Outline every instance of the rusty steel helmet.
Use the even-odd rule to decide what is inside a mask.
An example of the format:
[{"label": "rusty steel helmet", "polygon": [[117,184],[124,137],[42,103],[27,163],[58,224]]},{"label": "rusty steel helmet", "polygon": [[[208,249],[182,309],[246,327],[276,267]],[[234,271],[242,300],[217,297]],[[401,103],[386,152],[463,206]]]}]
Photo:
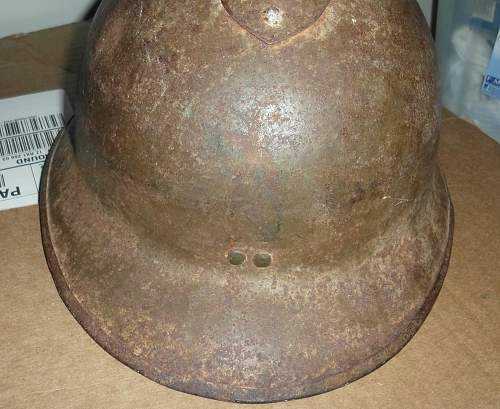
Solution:
[{"label": "rusty steel helmet", "polygon": [[113,356],[150,379],[177,390],[221,400],[241,402],[271,402],[311,396],[345,385],[381,366],[410,340],[429,312],[443,282],[450,256],[453,214],[448,192],[436,161],[440,108],[433,43],[416,1],[288,0],[111,0],[102,4],[92,26],[74,121],[56,141],[45,168],[41,198],[41,218],[45,251],[57,288],[70,311],[93,338]]}]

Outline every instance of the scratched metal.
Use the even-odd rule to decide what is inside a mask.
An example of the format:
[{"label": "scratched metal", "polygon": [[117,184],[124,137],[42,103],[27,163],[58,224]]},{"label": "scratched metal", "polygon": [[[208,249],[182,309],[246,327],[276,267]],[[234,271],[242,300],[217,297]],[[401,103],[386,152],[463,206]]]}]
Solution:
[{"label": "scratched metal", "polygon": [[243,402],[266,402],[299,398],[332,390],[367,374],[396,354],[410,339],[426,317],[442,285],[450,256],[453,220],[450,198],[436,161],[440,111],[434,49],[416,1],[307,0],[120,0],[103,2],[92,27],[74,124],[60,136],[45,167],[41,200],[42,233],[48,262],[58,289],[68,308],[93,338],[116,358],[149,378],[174,389],[216,399]]}]

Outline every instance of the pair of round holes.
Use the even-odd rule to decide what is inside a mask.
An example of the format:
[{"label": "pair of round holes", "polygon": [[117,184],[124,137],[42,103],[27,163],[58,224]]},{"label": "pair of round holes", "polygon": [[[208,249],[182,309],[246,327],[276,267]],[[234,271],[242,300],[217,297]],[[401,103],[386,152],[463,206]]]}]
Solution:
[{"label": "pair of round holes", "polygon": [[[253,258],[253,262],[256,267],[261,268],[266,268],[270,266],[272,262],[272,258],[270,254],[266,253],[257,253]],[[231,264],[237,266],[244,264],[247,258],[246,254],[238,250],[231,250],[228,255],[228,259]]]}]

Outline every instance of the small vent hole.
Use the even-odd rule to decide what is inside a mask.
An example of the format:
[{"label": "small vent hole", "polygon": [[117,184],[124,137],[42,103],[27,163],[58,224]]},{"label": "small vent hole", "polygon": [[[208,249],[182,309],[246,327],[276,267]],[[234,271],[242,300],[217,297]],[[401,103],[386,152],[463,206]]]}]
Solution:
[{"label": "small vent hole", "polygon": [[231,265],[238,266],[243,264],[246,260],[246,256],[243,252],[236,250],[231,250],[228,255],[228,259]]},{"label": "small vent hole", "polygon": [[270,266],[272,262],[272,258],[270,254],[266,253],[259,253],[254,256],[253,261],[256,267],[261,268],[266,268]]}]

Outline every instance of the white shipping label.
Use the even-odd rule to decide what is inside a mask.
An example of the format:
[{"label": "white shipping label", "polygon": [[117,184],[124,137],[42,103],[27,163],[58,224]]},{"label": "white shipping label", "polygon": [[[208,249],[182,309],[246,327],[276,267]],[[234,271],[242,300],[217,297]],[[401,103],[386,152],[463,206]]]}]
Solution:
[{"label": "white shipping label", "polygon": [[0,100],[0,211],[20,207],[37,204],[40,179],[43,166],[50,148],[59,132],[72,117],[74,113],[63,89],[44,92]]}]

